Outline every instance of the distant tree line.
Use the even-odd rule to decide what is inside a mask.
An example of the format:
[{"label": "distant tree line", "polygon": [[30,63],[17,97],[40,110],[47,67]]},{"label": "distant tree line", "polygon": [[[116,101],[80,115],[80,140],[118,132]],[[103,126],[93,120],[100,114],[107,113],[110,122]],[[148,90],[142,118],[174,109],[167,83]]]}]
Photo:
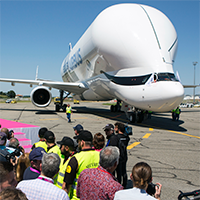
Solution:
[{"label": "distant tree line", "polygon": [[16,94],[13,90],[8,91],[7,93],[2,91],[0,91],[0,95],[5,95],[10,98],[15,98]]}]

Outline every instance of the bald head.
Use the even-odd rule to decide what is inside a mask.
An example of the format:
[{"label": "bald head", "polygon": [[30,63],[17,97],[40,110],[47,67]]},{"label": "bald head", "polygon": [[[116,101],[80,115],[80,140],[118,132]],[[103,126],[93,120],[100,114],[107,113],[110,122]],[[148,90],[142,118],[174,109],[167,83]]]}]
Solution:
[{"label": "bald head", "polygon": [[10,138],[14,137],[14,133],[12,129],[10,132],[7,128],[3,128],[2,127],[1,132],[3,132],[7,135],[7,139],[10,140]]},{"label": "bald head", "polygon": [[19,146],[19,142],[17,138],[11,138],[9,142],[9,147],[18,148]]}]

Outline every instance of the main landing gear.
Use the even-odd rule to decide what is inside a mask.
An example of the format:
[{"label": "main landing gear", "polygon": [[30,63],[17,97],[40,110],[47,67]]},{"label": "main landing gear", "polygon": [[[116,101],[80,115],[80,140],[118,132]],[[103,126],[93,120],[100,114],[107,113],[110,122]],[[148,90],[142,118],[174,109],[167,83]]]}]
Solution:
[{"label": "main landing gear", "polygon": [[65,104],[63,104],[63,100],[68,96],[69,96],[70,93],[66,93],[68,94],[64,97],[63,98],[64,92],[63,90],[60,90],[60,102],[56,102],[54,103],[55,105],[55,111],[58,112],[59,112],[61,108],[63,111],[64,112],[66,112],[66,109],[67,105]]},{"label": "main landing gear", "polygon": [[121,104],[120,106],[121,102],[120,100],[117,100],[117,104],[115,105],[111,105],[110,109],[112,113],[113,112],[120,112],[121,110]]},{"label": "main landing gear", "polygon": [[136,123],[142,123],[142,122],[146,116],[146,111],[145,113],[141,110],[137,110],[139,111],[129,112],[127,114],[128,118],[130,122],[134,123],[138,122]]}]

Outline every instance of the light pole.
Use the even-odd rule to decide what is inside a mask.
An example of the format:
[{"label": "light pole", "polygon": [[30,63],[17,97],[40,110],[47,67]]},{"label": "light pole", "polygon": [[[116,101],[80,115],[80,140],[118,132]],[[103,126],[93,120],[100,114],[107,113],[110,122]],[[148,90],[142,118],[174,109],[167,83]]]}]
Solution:
[{"label": "light pole", "polygon": [[195,66],[196,66],[198,62],[193,62],[194,68],[194,82],[193,95],[193,103],[195,103]]}]

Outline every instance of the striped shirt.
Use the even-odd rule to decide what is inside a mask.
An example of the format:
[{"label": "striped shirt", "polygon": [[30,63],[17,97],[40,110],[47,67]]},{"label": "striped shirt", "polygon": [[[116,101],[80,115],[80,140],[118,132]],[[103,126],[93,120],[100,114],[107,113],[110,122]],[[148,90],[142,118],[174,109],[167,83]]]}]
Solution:
[{"label": "striped shirt", "polygon": [[[53,180],[50,178],[40,175],[39,178],[31,180],[25,180],[18,183],[17,188],[24,192],[29,200],[69,200],[69,198],[66,192],[63,190],[53,185]],[[42,179],[39,179],[40,178]],[[42,180],[43,179],[45,180]]]}]

